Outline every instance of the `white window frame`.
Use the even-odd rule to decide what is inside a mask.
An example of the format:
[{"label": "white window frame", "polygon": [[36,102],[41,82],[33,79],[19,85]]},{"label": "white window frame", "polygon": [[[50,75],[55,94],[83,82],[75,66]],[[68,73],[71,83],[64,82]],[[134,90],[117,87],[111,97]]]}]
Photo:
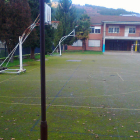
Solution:
[{"label": "white window frame", "polygon": [[[101,32],[101,27],[99,26],[94,26],[89,28],[91,29],[90,34],[100,34]],[[92,33],[92,31],[93,31],[93,32]],[[98,33],[98,31],[99,31],[99,32]]]},{"label": "white window frame", "polygon": [[[129,34],[135,34],[136,33],[136,27],[135,26],[131,26],[129,27]],[[132,31],[131,33],[130,31]],[[130,30],[131,29],[131,30]],[[134,31],[134,32],[133,31]]]},{"label": "white window frame", "polygon": [[[108,33],[119,33],[120,31],[120,27],[118,26],[109,26],[108,31]],[[109,30],[112,29],[111,31]],[[118,31],[117,32],[117,30],[118,30]]]},{"label": "white window frame", "polygon": [[[91,47],[100,47],[101,41],[99,40],[88,40],[88,46]],[[92,44],[92,45],[91,46],[91,44]]]},{"label": "white window frame", "polygon": [[82,45],[82,41],[80,40],[78,40],[71,45],[74,46],[81,47]]}]

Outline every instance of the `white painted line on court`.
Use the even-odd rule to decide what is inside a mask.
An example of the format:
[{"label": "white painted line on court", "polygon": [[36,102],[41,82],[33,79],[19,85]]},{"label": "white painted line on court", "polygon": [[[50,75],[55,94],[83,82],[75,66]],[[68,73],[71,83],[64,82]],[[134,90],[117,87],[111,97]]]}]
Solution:
[{"label": "white painted line on court", "polygon": [[[40,82],[40,80],[12,80],[10,81],[17,82]],[[46,80],[46,82],[66,82],[68,80]],[[86,80],[72,80],[69,82],[89,82]],[[98,82],[100,82],[99,80]]]},{"label": "white painted line on court", "polygon": [[[69,98],[67,99],[73,98],[71,99],[76,98],[93,98],[106,97],[114,96],[119,95],[123,95],[121,94],[125,95],[135,93],[140,92],[140,90],[136,90],[138,91],[132,91],[124,93],[126,92],[122,93],[120,93],[109,95],[105,95],[91,96],[82,96],[78,97],[74,96],[70,97],[71,96],[66,97],[66,96],[64,97],[60,96],[56,98],[61,98],[62,100],[62,98],[66,99]],[[33,99],[39,99],[42,97],[17,97],[11,96],[13,97],[7,96],[0,96],[0,98],[17,98],[30,99],[30,98]],[[54,97],[45,97],[48,99],[52,99],[56,97]]]},{"label": "white painted line on court", "polygon": [[4,104],[17,105],[27,105],[36,106],[34,105],[38,106],[39,105],[40,106],[42,104],[32,104],[20,103],[10,103],[4,102],[0,102],[0,104]]},{"label": "white painted line on court", "polygon": [[8,81],[13,78],[17,77],[19,75],[15,75],[17,76],[14,76],[0,82],[1,83],[2,83],[6,81]]},{"label": "white painted line on court", "polygon": [[96,109],[97,108],[102,109],[104,107],[96,107],[84,106],[77,106],[65,105],[51,105],[49,106],[56,107],[66,107],[79,108],[95,108]]},{"label": "white painted line on court", "polygon": [[[20,75],[16,75],[12,77],[11,77],[0,82],[1,83],[6,82],[4,81],[9,81],[9,80],[14,78]],[[29,71],[28,72],[32,71],[38,68],[39,67],[35,68]],[[27,72],[27,71],[26,70],[26,72]]]},{"label": "white painted line on court", "polygon": [[[18,98],[29,99],[31,98],[32,100],[33,98],[38,99],[42,97],[15,97],[11,96],[13,97],[7,96],[0,96],[0,98],[16,98],[14,99]],[[53,96],[53,98],[54,98],[54,97]]]},{"label": "white painted line on court", "polygon": [[[110,108],[98,107],[84,106],[78,106],[64,105],[54,105],[46,104],[46,106],[59,107],[64,107],[77,108],[83,108],[96,109],[107,109],[111,110],[109,109],[114,110],[129,110],[136,111],[140,111],[140,109],[132,108]],[[19,103],[14,103],[0,102],[0,104],[4,104],[17,105],[27,105],[30,106],[28,105],[33,106],[41,106],[41,104],[33,104]]]},{"label": "white painted line on court", "polygon": [[123,78],[118,74],[120,73],[117,73],[118,77],[123,81],[124,81]]},{"label": "white painted line on court", "polygon": [[[97,96],[87,96],[73,97],[60,97],[62,96],[56,98],[65,99],[72,99],[77,98],[75,99],[80,98],[95,98],[109,96],[114,96],[112,95],[101,95]],[[15,97],[11,96],[13,97],[7,96],[0,96],[0,98],[10,98],[17,99],[15,98],[19,99],[17,98],[30,99],[39,99],[42,97]],[[56,97],[54,97],[46,97],[46,99],[52,99]]]},{"label": "white painted line on court", "polygon": [[37,67],[28,71],[25,72],[30,72],[36,69],[39,69],[41,67]]},{"label": "white painted line on court", "polygon": [[17,82],[40,82],[40,80],[12,80],[10,81]]},{"label": "white painted line on court", "polygon": [[96,109],[109,109],[114,110],[112,109],[117,110],[132,110],[139,111],[140,109],[133,108],[135,109],[127,108],[110,108],[98,107],[84,106],[77,106],[63,105],[51,105],[49,106],[58,107],[66,107],[79,108],[89,108],[93,109],[91,108]]},{"label": "white painted line on court", "polygon": [[58,70],[63,71],[73,71],[75,69],[67,69],[55,68],[46,68],[46,70],[55,69],[53,70],[60,71]]}]

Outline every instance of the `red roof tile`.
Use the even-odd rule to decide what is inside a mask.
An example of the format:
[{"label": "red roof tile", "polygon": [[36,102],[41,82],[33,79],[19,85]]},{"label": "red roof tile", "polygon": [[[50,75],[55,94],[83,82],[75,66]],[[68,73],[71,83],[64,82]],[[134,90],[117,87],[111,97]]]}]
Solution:
[{"label": "red roof tile", "polygon": [[59,21],[51,21],[51,23],[59,23]]},{"label": "red roof tile", "polygon": [[90,16],[91,18],[91,23],[94,24],[101,24],[103,20],[104,21],[115,21],[118,22],[116,21],[121,22],[140,22],[140,17],[132,16],[110,16],[102,15],[98,15],[96,16]]}]

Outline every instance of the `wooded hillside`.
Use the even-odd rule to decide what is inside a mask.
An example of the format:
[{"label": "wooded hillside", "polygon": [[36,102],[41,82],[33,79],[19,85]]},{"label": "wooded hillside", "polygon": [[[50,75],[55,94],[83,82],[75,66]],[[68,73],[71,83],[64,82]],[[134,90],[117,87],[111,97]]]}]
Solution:
[{"label": "wooded hillside", "polygon": [[[90,5],[91,4],[86,4],[83,6],[79,4],[79,5],[74,4],[75,8],[76,6],[78,16],[80,14],[81,14],[85,13],[91,16],[98,15],[112,15],[119,16],[121,14],[127,14],[125,15],[130,14],[136,14],[140,15],[140,13],[136,13],[131,11],[127,11],[123,9],[118,9],[108,8],[100,6]],[[56,2],[57,2],[58,4],[59,0],[52,0],[52,7],[56,8]],[[53,6],[54,4],[55,6]]]}]

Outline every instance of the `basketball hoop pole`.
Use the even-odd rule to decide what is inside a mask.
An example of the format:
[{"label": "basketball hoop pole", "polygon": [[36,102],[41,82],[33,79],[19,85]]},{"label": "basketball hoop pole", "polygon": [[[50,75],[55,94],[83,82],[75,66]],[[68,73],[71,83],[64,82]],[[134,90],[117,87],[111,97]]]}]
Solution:
[{"label": "basketball hoop pole", "polygon": [[22,38],[23,37],[19,36],[19,54],[20,58],[19,56],[20,62],[20,71],[24,70],[23,69],[22,56]]},{"label": "basketball hoop pole", "polygon": [[46,84],[45,79],[45,39],[44,24],[44,12],[45,14],[44,10],[45,12],[44,7],[44,0],[39,0],[40,4],[40,56],[41,66],[40,64],[41,72],[41,122],[40,126],[41,136],[41,140],[47,140],[48,138],[47,128],[46,113],[46,88],[45,90],[46,85],[45,82]]},{"label": "basketball hoop pole", "polygon": [[[71,32],[66,36],[64,36],[60,39],[59,44],[60,56],[62,56],[61,49],[61,42],[62,42],[67,38],[70,36],[75,36],[75,29],[79,26],[77,26],[71,31],[73,32]],[[73,33],[74,33],[74,35],[70,35]]]}]

